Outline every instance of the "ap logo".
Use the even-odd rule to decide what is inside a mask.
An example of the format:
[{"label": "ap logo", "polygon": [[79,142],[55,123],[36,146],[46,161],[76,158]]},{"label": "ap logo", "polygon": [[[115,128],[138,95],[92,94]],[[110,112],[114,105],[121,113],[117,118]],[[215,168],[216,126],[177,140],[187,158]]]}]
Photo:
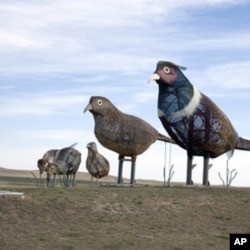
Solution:
[{"label": "ap logo", "polygon": [[249,250],[250,248],[250,234],[230,234],[230,250],[240,250],[247,249]]}]

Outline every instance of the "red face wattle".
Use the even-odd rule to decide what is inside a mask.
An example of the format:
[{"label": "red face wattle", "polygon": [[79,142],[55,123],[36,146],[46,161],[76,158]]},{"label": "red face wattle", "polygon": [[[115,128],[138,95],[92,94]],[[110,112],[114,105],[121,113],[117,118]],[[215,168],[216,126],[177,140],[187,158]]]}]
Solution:
[{"label": "red face wattle", "polygon": [[174,82],[177,78],[178,76],[178,72],[172,67],[164,66],[164,67],[158,70],[157,71],[156,73],[160,76],[160,80],[166,83],[170,84]]}]

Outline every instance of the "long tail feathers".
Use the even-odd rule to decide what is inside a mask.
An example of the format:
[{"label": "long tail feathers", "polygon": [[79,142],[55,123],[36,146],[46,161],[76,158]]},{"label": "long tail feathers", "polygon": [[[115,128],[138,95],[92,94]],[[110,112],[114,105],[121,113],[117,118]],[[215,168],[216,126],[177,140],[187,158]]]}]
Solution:
[{"label": "long tail feathers", "polygon": [[159,133],[157,139],[158,140],[170,143],[175,144],[176,144],[174,140],[173,139],[168,137],[164,135]]},{"label": "long tail feathers", "polygon": [[78,143],[76,141],[75,143],[68,147],[70,148],[74,148]]},{"label": "long tail feathers", "polygon": [[[237,143],[236,144],[235,149],[241,150],[250,151],[250,141],[249,139],[241,138],[243,137],[238,137]],[[158,136],[157,140],[158,140],[174,144],[176,144],[174,140],[171,138],[159,133]]]},{"label": "long tail feathers", "polygon": [[250,151],[250,140],[242,138],[243,137],[238,137],[238,139],[235,147],[236,149]]}]

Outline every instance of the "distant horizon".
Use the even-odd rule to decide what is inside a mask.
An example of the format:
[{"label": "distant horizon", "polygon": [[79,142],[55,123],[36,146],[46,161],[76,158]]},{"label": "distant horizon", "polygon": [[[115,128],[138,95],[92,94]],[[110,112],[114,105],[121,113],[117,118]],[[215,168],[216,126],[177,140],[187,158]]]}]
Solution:
[{"label": "distant horizon", "polygon": [[[153,179],[147,178],[135,178],[135,185],[151,184],[156,183],[161,186],[164,187],[164,179],[160,180]],[[32,176],[32,172],[37,172],[38,175],[39,173],[39,169],[16,169],[1,167],[0,165],[0,170],[6,171],[10,171],[14,173],[19,172],[21,172],[26,174],[30,173],[31,174],[30,179]],[[187,185],[185,181],[182,182],[170,181],[170,186],[169,188],[173,187],[184,186],[192,188],[192,187],[196,187],[205,188],[202,184],[201,182],[194,183],[191,185]],[[114,186],[115,184],[119,185],[123,185],[123,184],[117,184],[117,180],[117,175],[110,175],[109,173],[109,175],[100,179],[99,182],[100,183],[105,185],[106,182],[111,182]],[[250,188],[250,186],[237,186],[233,185],[233,183],[229,186],[228,187],[224,186],[222,182],[220,183],[222,184],[214,184],[207,186],[210,187],[233,188]],[[89,178],[89,182],[91,182],[90,176],[91,176],[87,170],[85,171],[78,171],[76,175],[76,182],[78,178],[79,180],[79,174],[82,175],[88,175]],[[130,185],[130,177],[124,177],[125,182],[124,185],[127,186],[125,185]],[[45,181],[46,177],[46,173],[43,173],[42,177]],[[10,176],[6,174],[8,173],[4,173],[4,176]],[[113,182],[109,178],[114,178]],[[1,177],[1,171],[0,173],[0,179]],[[88,179],[85,180],[88,181]]]}]

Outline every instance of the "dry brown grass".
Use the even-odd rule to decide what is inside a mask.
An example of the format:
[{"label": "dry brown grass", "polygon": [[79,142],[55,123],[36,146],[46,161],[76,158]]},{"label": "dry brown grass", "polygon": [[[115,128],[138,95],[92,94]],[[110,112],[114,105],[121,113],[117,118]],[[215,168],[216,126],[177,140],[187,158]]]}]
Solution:
[{"label": "dry brown grass", "polygon": [[250,197],[250,189],[236,188],[224,188],[214,187],[204,188],[194,187],[190,188],[179,186],[168,188],[152,185],[137,185],[133,187],[112,187],[108,186],[90,187],[88,183],[81,183],[75,188],[66,189],[59,186],[55,189],[43,188],[38,188],[34,185],[27,186],[2,183],[0,190],[20,191],[25,193],[25,198],[9,196],[0,197],[0,218],[1,224],[0,237],[1,241],[0,249],[37,249],[60,249],[67,250],[84,249],[88,250],[101,249],[113,250],[118,249],[152,249],[157,250],[164,249],[213,249],[217,250],[229,249],[229,233],[250,233]]}]

